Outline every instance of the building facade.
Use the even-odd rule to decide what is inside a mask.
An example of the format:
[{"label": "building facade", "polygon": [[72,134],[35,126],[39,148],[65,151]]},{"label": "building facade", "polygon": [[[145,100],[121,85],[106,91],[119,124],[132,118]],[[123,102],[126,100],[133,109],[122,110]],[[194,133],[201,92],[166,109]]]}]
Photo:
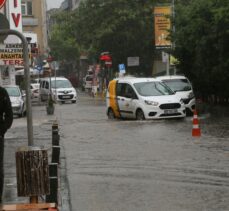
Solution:
[{"label": "building facade", "polygon": [[[6,15],[6,16],[9,21],[10,25],[10,29],[18,31],[24,34],[24,35],[30,43],[35,44],[39,54],[46,54],[48,46],[47,39],[47,35],[46,12],[47,8],[46,4],[46,0],[7,0],[5,5],[1,8],[0,12]],[[8,38],[3,42],[8,43],[17,43],[21,41],[16,38],[12,38],[11,39],[9,35]]]},{"label": "building facade", "polygon": [[22,0],[21,4],[22,16],[22,26],[24,35],[31,38],[31,43],[35,43],[37,48],[40,55],[44,55],[47,54],[48,50],[47,31],[46,12],[47,8],[46,1],[44,0]]},{"label": "building facade", "polygon": [[62,10],[67,10],[69,11],[74,10],[78,8],[80,3],[82,0],[64,0],[61,5],[60,8]]}]

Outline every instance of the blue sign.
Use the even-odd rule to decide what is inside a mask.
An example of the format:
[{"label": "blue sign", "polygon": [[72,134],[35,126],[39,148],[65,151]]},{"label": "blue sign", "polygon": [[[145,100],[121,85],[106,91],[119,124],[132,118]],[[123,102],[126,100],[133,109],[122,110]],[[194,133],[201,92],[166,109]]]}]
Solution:
[{"label": "blue sign", "polygon": [[125,73],[126,72],[125,67],[125,65],[123,64],[119,64],[119,72],[121,73]]},{"label": "blue sign", "polygon": [[37,65],[36,64],[35,69],[37,69],[39,72],[42,71],[43,68],[41,67],[43,66]]}]

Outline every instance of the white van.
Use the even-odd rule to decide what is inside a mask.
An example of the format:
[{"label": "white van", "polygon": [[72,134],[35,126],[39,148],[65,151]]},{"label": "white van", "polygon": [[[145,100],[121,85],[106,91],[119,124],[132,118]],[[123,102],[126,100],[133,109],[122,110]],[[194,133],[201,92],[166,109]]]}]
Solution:
[{"label": "white van", "polygon": [[109,82],[108,90],[106,97],[106,105],[107,107],[106,112],[109,119],[118,118],[131,118],[139,120],[150,119],[175,118],[184,118],[186,115],[185,107],[183,101],[170,89],[163,83],[159,80],[152,78],[124,78],[115,79]]},{"label": "white van", "polygon": [[86,75],[83,80],[84,84],[83,85],[85,90],[89,90],[92,89],[93,75]]},{"label": "white van", "polygon": [[41,101],[47,101],[48,97],[50,93],[57,102],[63,102],[61,103],[68,102],[76,103],[77,95],[77,93],[75,89],[72,85],[70,81],[66,78],[62,77],[47,77],[45,78],[41,78],[40,81],[40,97]]},{"label": "white van", "polygon": [[177,96],[181,97],[181,98],[185,104],[187,116],[192,114],[194,109],[195,109],[196,103],[195,97],[194,95],[192,86],[189,80],[185,76],[179,75],[169,75],[165,76],[160,76],[156,78],[162,81],[171,89],[175,92]]}]

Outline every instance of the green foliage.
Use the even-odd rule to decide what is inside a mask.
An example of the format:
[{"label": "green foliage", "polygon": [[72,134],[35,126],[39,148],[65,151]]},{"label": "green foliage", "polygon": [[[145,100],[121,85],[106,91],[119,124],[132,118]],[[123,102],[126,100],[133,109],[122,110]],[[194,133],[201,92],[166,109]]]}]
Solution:
[{"label": "green foliage", "polygon": [[52,95],[50,95],[48,96],[47,107],[54,107],[55,101],[52,97]]},{"label": "green foliage", "polygon": [[193,0],[188,2],[178,1],[175,12],[176,15],[175,20],[175,32],[172,36],[176,45],[174,53],[180,61],[179,68],[193,81],[195,90],[199,92],[203,95],[207,95],[214,94],[220,96],[229,97],[229,85],[227,82],[229,79],[229,23],[229,0]]},{"label": "green foliage", "polygon": [[[85,0],[87,1],[82,1],[78,9],[67,15],[60,14],[56,27],[54,29],[51,42],[51,49],[57,54],[58,58],[64,55],[68,55],[70,45],[67,41],[68,39],[76,41],[79,51],[88,53],[90,57],[95,61],[98,59],[101,52],[108,51],[112,54],[114,70],[118,70],[118,64],[127,62],[127,57],[134,56],[140,56],[140,66],[138,70],[131,69],[130,71],[138,71],[145,72],[146,75],[151,75],[152,70],[153,42],[153,16],[152,9],[154,0],[147,1],[143,0],[134,0],[130,1],[122,0]],[[63,37],[65,38],[63,42]]]},{"label": "green foliage", "polygon": [[73,60],[79,57],[79,45],[74,35],[74,33],[73,28],[71,24],[71,20],[72,16],[71,13],[62,12],[57,14],[56,14],[54,18],[55,18],[56,24],[53,25],[51,34],[51,38],[49,42],[50,47],[52,56],[57,60]]},{"label": "green foliage", "polygon": [[[51,35],[50,45],[53,56],[60,60],[66,60],[70,61],[79,59],[80,52],[87,53],[92,61],[97,61],[101,52],[108,51],[111,53],[113,60],[113,72],[117,71],[119,63],[127,63],[127,57],[136,56],[140,56],[140,66],[137,68],[132,68],[127,69],[129,74],[140,73],[147,76],[151,76],[153,59],[154,59],[154,42],[153,7],[157,4],[171,4],[172,0],[85,0],[80,3],[79,8],[72,12],[62,12],[57,14],[55,18],[56,22]],[[178,68],[186,75],[190,78],[193,83],[195,91],[205,95],[211,94],[229,96],[229,84],[227,83],[229,76],[229,0],[175,0],[175,18],[173,21],[175,24],[175,31],[171,35],[175,45],[173,53],[180,61]]]}]

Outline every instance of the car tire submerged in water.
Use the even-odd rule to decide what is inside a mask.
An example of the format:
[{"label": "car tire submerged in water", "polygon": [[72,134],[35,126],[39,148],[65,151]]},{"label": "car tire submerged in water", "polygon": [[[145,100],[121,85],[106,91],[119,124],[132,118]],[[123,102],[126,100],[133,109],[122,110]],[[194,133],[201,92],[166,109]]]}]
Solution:
[{"label": "car tire submerged in water", "polygon": [[108,119],[115,119],[115,115],[113,110],[110,108],[109,108],[107,116],[108,116]]},{"label": "car tire submerged in water", "polygon": [[140,109],[139,108],[136,112],[136,119],[139,120],[145,120],[145,117],[143,111]]}]

